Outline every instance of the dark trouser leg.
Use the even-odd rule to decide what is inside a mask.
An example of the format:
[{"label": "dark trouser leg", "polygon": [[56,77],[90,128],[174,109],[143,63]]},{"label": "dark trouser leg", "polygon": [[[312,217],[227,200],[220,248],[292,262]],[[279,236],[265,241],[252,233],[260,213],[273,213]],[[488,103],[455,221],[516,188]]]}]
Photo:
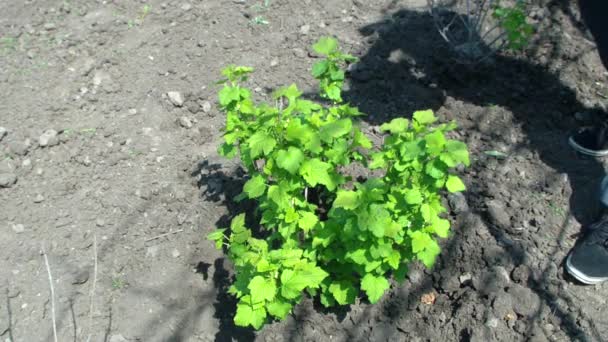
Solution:
[{"label": "dark trouser leg", "polygon": [[595,40],[600,57],[605,68],[608,69],[608,1],[604,0],[579,0],[579,5],[581,12],[582,18]]}]

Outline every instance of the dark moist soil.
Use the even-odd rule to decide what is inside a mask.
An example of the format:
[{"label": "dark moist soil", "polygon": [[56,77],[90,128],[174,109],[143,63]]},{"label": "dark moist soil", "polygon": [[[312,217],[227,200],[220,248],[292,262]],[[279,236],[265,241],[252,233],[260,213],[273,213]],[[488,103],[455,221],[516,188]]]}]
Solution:
[{"label": "dark moist soil", "polygon": [[[540,32],[525,55],[500,55],[483,65],[466,67],[453,63],[454,56],[436,32],[423,0],[273,1],[225,0],[157,1],[28,1],[0,2],[0,127],[0,157],[0,272],[0,334],[2,341],[52,341],[52,300],[41,246],[48,256],[55,294],[55,311],[59,341],[161,341],[495,341],[600,341],[608,339],[607,285],[583,286],[564,273],[563,262],[577,235],[597,214],[596,188],[603,173],[603,161],[577,156],[567,145],[568,132],[591,122],[605,104],[607,75],[590,40],[580,24],[578,10],[568,1],[552,1],[533,8],[532,20]],[[410,116],[414,110],[432,108],[443,121],[456,120],[461,127],[453,137],[464,140],[471,149],[472,166],[462,172],[468,186],[467,194],[448,197],[454,230],[432,272],[414,265],[404,286],[392,288],[376,306],[363,302],[326,312],[311,300],[304,300],[284,322],[271,323],[258,332],[233,326],[235,300],[226,293],[232,271],[229,262],[203,237],[238,213],[254,207],[236,205],[231,199],[240,192],[244,176],[235,161],[224,160],[215,153],[224,119],[215,104],[220,69],[230,63],[249,65],[258,70],[250,82],[258,98],[265,99],[275,87],[296,82],[308,93],[316,92],[308,70],[316,58],[308,47],[322,35],[336,35],[346,50],[362,58],[350,71],[347,98],[368,114],[363,123],[366,132],[377,132],[379,125],[396,116]]]}]

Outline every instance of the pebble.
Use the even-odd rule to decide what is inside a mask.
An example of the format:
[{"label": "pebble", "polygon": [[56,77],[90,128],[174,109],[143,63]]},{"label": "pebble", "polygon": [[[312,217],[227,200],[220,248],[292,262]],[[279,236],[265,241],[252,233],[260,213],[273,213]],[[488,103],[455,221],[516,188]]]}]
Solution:
[{"label": "pebble", "polygon": [[539,296],[535,293],[529,288],[516,284],[509,288],[508,292],[511,296],[513,304],[513,310],[520,315],[524,316],[531,317],[537,313],[540,308],[541,302]]},{"label": "pebble", "polygon": [[0,188],[9,188],[13,186],[17,181],[17,177],[15,174],[11,173],[2,173],[4,174],[0,174]]},{"label": "pebble", "polygon": [[184,99],[181,93],[176,91],[170,91],[166,93],[171,103],[175,106],[179,107],[183,106],[184,102]]},{"label": "pebble", "polygon": [[459,279],[460,283],[463,285],[471,281],[472,279],[472,277],[470,273],[466,273],[461,275],[460,274]]},{"label": "pebble", "polygon": [[39,194],[37,195],[36,196],[33,201],[35,202],[33,203],[40,203],[44,201],[45,199],[43,195]]},{"label": "pebble", "polygon": [[204,113],[209,113],[211,111],[211,107],[212,107],[210,102],[208,101],[203,101],[201,105],[201,107]]},{"label": "pebble", "polygon": [[123,335],[119,334],[115,334],[110,337],[109,342],[128,342],[126,338]]},{"label": "pebble", "polygon": [[76,269],[72,272],[71,277],[71,283],[75,285],[80,285],[86,283],[89,279],[89,274],[88,267],[84,267]]},{"label": "pebble", "polygon": [[179,123],[180,125],[185,128],[192,128],[193,124],[191,120],[187,117],[186,116],[182,116],[181,118],[180,116]]},{"label": "pebble", "polygon": [[42,147],[50,147],[59,144],[58,133],[57,131],[52,129],[47,129],[39,138],[39,145]]},{"label": "pebble", "polygon": [[15,233],[19,234],[24,232],[25,228],[23,224],[12,224],[12,229]]},{"label": "pebble", "polygon": [[8,133],[7,129],[5,127],[1,127],[0,125],[0,141],[2,141],[2,140]]},{"label": "pebble", "polygon": [[300,33],[303,35],[307,35],[309,32],[311,27],[309,27],[311,26],[307,24],[300,27]]},{"label": "pebble", "polygon": [[19,141],[13,141],[8,144],[9,150],[13,153],[17,155],[22,156],[26,155],[29,151],[29,150],[31,143],[29,139],[24,140],[23,142]]},{"label": "pebble", "polygon": [[177,258],[181,255],[179,251],[176,249],[175,248],[172,252],[172,256],[173,258]]},{"label": "pebble", "polygon": [[105,226],[105,221],[103,219],[99,218],[97,219],[96,220],[96,226],[101,227]]},{"label": "pebble", "polygon": [[186,11],[188,11],[192,9],[192,5],[188,3],[184,3],[181,7],[181,10]]},{"label": "pebble", "polygon": [[279,62],[279,59],[275,57],[276,58],[274,58],[270,61],[270,65],[271,67],[275,67],[278,66]]}]

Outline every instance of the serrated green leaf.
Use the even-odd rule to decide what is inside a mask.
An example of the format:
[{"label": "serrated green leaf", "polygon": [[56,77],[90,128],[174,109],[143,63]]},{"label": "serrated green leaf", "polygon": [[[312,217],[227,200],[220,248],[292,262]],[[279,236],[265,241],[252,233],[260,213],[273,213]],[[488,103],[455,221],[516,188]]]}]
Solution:
[{"label": "serrated green leaf", "polygon": [[394,250],[393,249],[390,255],[386,257],[386,261],[392,268],[396,270],[398,269],[401,262],[401,256],[399,252],[400,251]]},{"label": "serrated green leaf", "polygon": [[313,77],[317,78],[324,74],[328,69],[328,64],[330,63],[326,60],[322,60],[314,64],[312,69],[312,73]]},{"label": "serrated green leaf", "polygon": [[320,128],[320,136],[322,140],[327,142],[333,139],[338,138],[347,134],[351,132],[352,126],[352,120],[347,118],[345,119],[340,119],[329,123],[325,125]]},{"label": "serrated green leaf", "polygon": [[267,315],[264,307],[259,307],[254,309],[251,305],[247,304],[243,304],[239,303],[237,306],[237,310],[234,319],[235,325],[245,327],[249,325],[258,330],[264,323]]},{"label": "serrated green leaf", "polygon": [[304,157],[305,157],[303,153],[300,149],[290,146],[287,151],[283,150],[279,150],[277,154],[276,161],[277,165],[282,168],[286,170],[291,174],[295,174],[298,170]]},{"label": "serrated green leaf", "polygon": [[372,143],[369,139],[361,130],[357,129],[354,132],[353,143],[354,147],[361,147],[366,149],[370,149],[372,147]]},{"label": "serrated green leaf", "polygon": [[239,101],[240,99],[240,91],[238,87],[234,87],[226,86],[218,93],[219,101],[221,106],[225,107],[229,105],[234,101]]},{"label": "serrated green leaf", "polygon": [[433,239],[432,242],[421,252],[417,253],[417,257],[428,269],[432,268],[435,262],[437,257],[440,253],[441,250],[439,246]]},{"label": "serrated green leaf", "polygon": [[207,239],[212,241],[223,240],[224,238],[224,233],[226,229],[217,229],[207,235]]},{"label": "serrated green leaf", "polygon": [[425,136],[426,146],[427,150],[432,154],[437,155],[443,150],[446,143],[446,140],[444,135],[440,130],[436,130],[431,133]]},{"label": "serrated green leaf", "polygon": [[256,303],[264,301],[272,301],[275,297],[277,289],[274,280],[272,279],[265,278],[261,276],[255,276],[250,282],[248,286],[251,296],[252,303]]},{"label": "serrated green leaf", "polygon": [[290,204],[290,197],[285,188],[282,184],[278,185],[273,185],[268,188],[267,196],[280,208],[287,208]]},{"label": "serrated green leaf", "polygon": [[379,276],[375,276],[371,274],[366,274],[363,278],[361,282],[361,289],[365,291],[369,299],[372,304],[376,303],[383,295],[385,291],[389,288],[389,284],[386,278]]},{"label": "serrated green leaf", "polygon": [[318,54],[327,56],[335,52],[338,48],[338,44],[337,40],[331,37],[321,37],[313,46],[313,50]]},{"label": "serrated green leaf", "polygon": [[325,185],[329,190],[334,190],[336,186],[335,180],[329,173],[330,168],[331,170],[331,165],[316,158],[315,158],[304,161],[302,164],[299,171],[300,175],[302,175],[309,185],[313,187],[319,184]]},{"label": "serrated green leaf", "polygon": [[307,232],[308,231],[314,227],[319,221],[317,215],[311,212],[305,211],[300,211],[299,214],[300,214],[300,218],[298,222],[299,227],[305,231]]},{"label": "serrated green leaf", "polygon": [[280,290],[281,295],[287,299],[294,299],[301,295],[301,293],[308,284],[308,281],[302,277],[299,273],[293,270],[287,269],[281,273],[280,279],[281,281],[281,286]]},{"label": "serrated green leaf", "polygon": [[355,300],[357,292],[352,283],[348,281],[338,281],[331,284],[328,289],[333,296],[337,303],[341,305],[353,304]]},{"label": "serrated green leaf", "polygon": [[421,111],[418,111],[414,112],[413,116],[413,120],[415,120],[418,124],[423,125],[434,123],[437,119],[434,114],[432,110],[425,110]]},{"label": "serrated green leaf", "polygon": [[443,238],[447,238],[449,234],[450,222],[447,220],[438,218],[433,222],[432,229],[439,237]]},{"label": "serrated green leaf", "polygon": [[231,220],[231,224],[230,228],[233,233],[237,232],[241,232],[245,230],[245,214],[243,213],[236,216]]},{"label": "serrated green leaf", "polygon": [[358,192],[352,191],[342,190],[337,191],[337,196],[333,203],[333,208],[342,208],[350,210],[356,209],[360,203],[360,197]]},{"label": "serrated green leaf", "polygon": [[419,189],[411,189],[405,192],[405,199],[406,203],[411,204],[418,204],[422,203],[423,199],[422,195]]},{"label": "serrated green leaf", "polygon": [[460,141],[454,140],[448,140],[445,147],[447,152],[454,161],[458,163],[461,163],[466,166],[470,165],[469,155],[466,144]]},{"label": "serrated green leaf", "polygon": [[258,131],[250,137],[248,141],[248,145],[251,150],[251,157],[255,158],[263,154],[268,155],[273,150],[276,145],[276,140],[272,137],[262,131]]},{"label": "serrated green leaf", "polygon": [[266,186],[264,177],[258,174],[253,177],[244,184],[243,191],[247,194],[249,198],[258,198],[264,194],[267,186]]},{"label": "serrated green leaf", "polygon": [[369,260],[366,255],[366,250],[361,248],[361,249],[352,250],[348,251],[345,255],[345,258],[352,260],[355,263],[359,265],[363,265],[367,263],[368,263]]},{"label": "serrated green leaf", "polygon": [[273,315],[280,320],[282,320],[288,315],[291,310],[293,306],[290,302],[278,298],[273,301],[267,304],[266,308],[269,314]]},{"label": "serrated green leaf", "polygon": [[446,187],[448,191],[452,193],[466,190],[466,186],[465,185],[460,178],[454,175],[449,175],[447,180],[446,183]]},{"label": "serrated green leaf", "polygon": [[400,133],[401,133],[407,130],[409,126],[409,120],[408,120],[404,118],[396,118],[387,123],[385,123],[379,128],[383,131],[388,131],[393,134]]},{"label": "serrated green leaf", "polygon": [[430,246],[434,241],[429,234],[426,233],[421,231],[415,231],[417,232],[413,232],[410,236],[412,240],[411,244],[413,253],[418,253],[424,250]]},{"label": "serrated green leaf", "polygon": [[376,152],[376,153],[371,154],[372,160],[370,164],[369,163],[369,168],[373,170],[375,169],[382,168],[386,167],[386,161],[384,153],[380,152]]},{"label": "serrated green leaf", "polygon": [[219,155],[227,158],[231,158],[235,157],[238,151],[236,147],[232,144],[224,143],[218,147],[218,151],[217,151]]}]

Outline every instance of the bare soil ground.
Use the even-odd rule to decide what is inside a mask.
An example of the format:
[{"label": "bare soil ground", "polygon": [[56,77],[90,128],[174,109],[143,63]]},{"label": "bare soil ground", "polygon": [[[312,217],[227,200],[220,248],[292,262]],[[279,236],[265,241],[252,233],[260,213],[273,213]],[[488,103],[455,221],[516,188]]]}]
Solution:
[{"label": "bare soil ground", "polygon": [[[52,304],[43,247],[52,273],[59,341],[73,341],[250,341],[599,341],[608,340],[608,285],[582,286],[563,272],[564,259],[582,228],[594,219],[597,207],[594,194],[604,168],[602,161],[578,157],[567,145],[568,132],[590,120],[605,104],[607,75],[573,5],[566,1],[543,2],[533,9],[532,19],[540,30],[526,55],[500,55],[485,65],[472,68],[454,65],[452,53],[438,35],[422,0],[340,0],[261,1],[249,0],[119,1],[27,0],[0,2],[0,127],[0,190],[0,335],[3,341],[52,341]],[[316,88],[308,71],[315,58],[308,47],[322,35],[335,35],[346,49],[362,59],[351,72],[346,97],[370,115],[363,119],[367,131],[396,116],[409,116],[414,110],[432,108],[445,121],[454,119],[460,124],[459,137],[470,145],[474,165],[463,172],[469,189],[465,196],[449,197],[454,234],[445,242],[441,260],[431,273],[415,266],[403,287],[393,287],[377,305],[361,303],[328,312],[311,300],[304,301],[284,322],[271,323],[258,332],[233,326],[235,302],[226,292],[232,267],[204,236],[242,210],[229,200],[240,191],[243,175],[236,162],[217,157],[223,119],[215,104],[220,69],[230,63],[252,66],[257,70],[250,83],[261,100],[277,87],[295,82],[312,94]],[[503,152],[503,158],[487,155],[487,151]]]}]

